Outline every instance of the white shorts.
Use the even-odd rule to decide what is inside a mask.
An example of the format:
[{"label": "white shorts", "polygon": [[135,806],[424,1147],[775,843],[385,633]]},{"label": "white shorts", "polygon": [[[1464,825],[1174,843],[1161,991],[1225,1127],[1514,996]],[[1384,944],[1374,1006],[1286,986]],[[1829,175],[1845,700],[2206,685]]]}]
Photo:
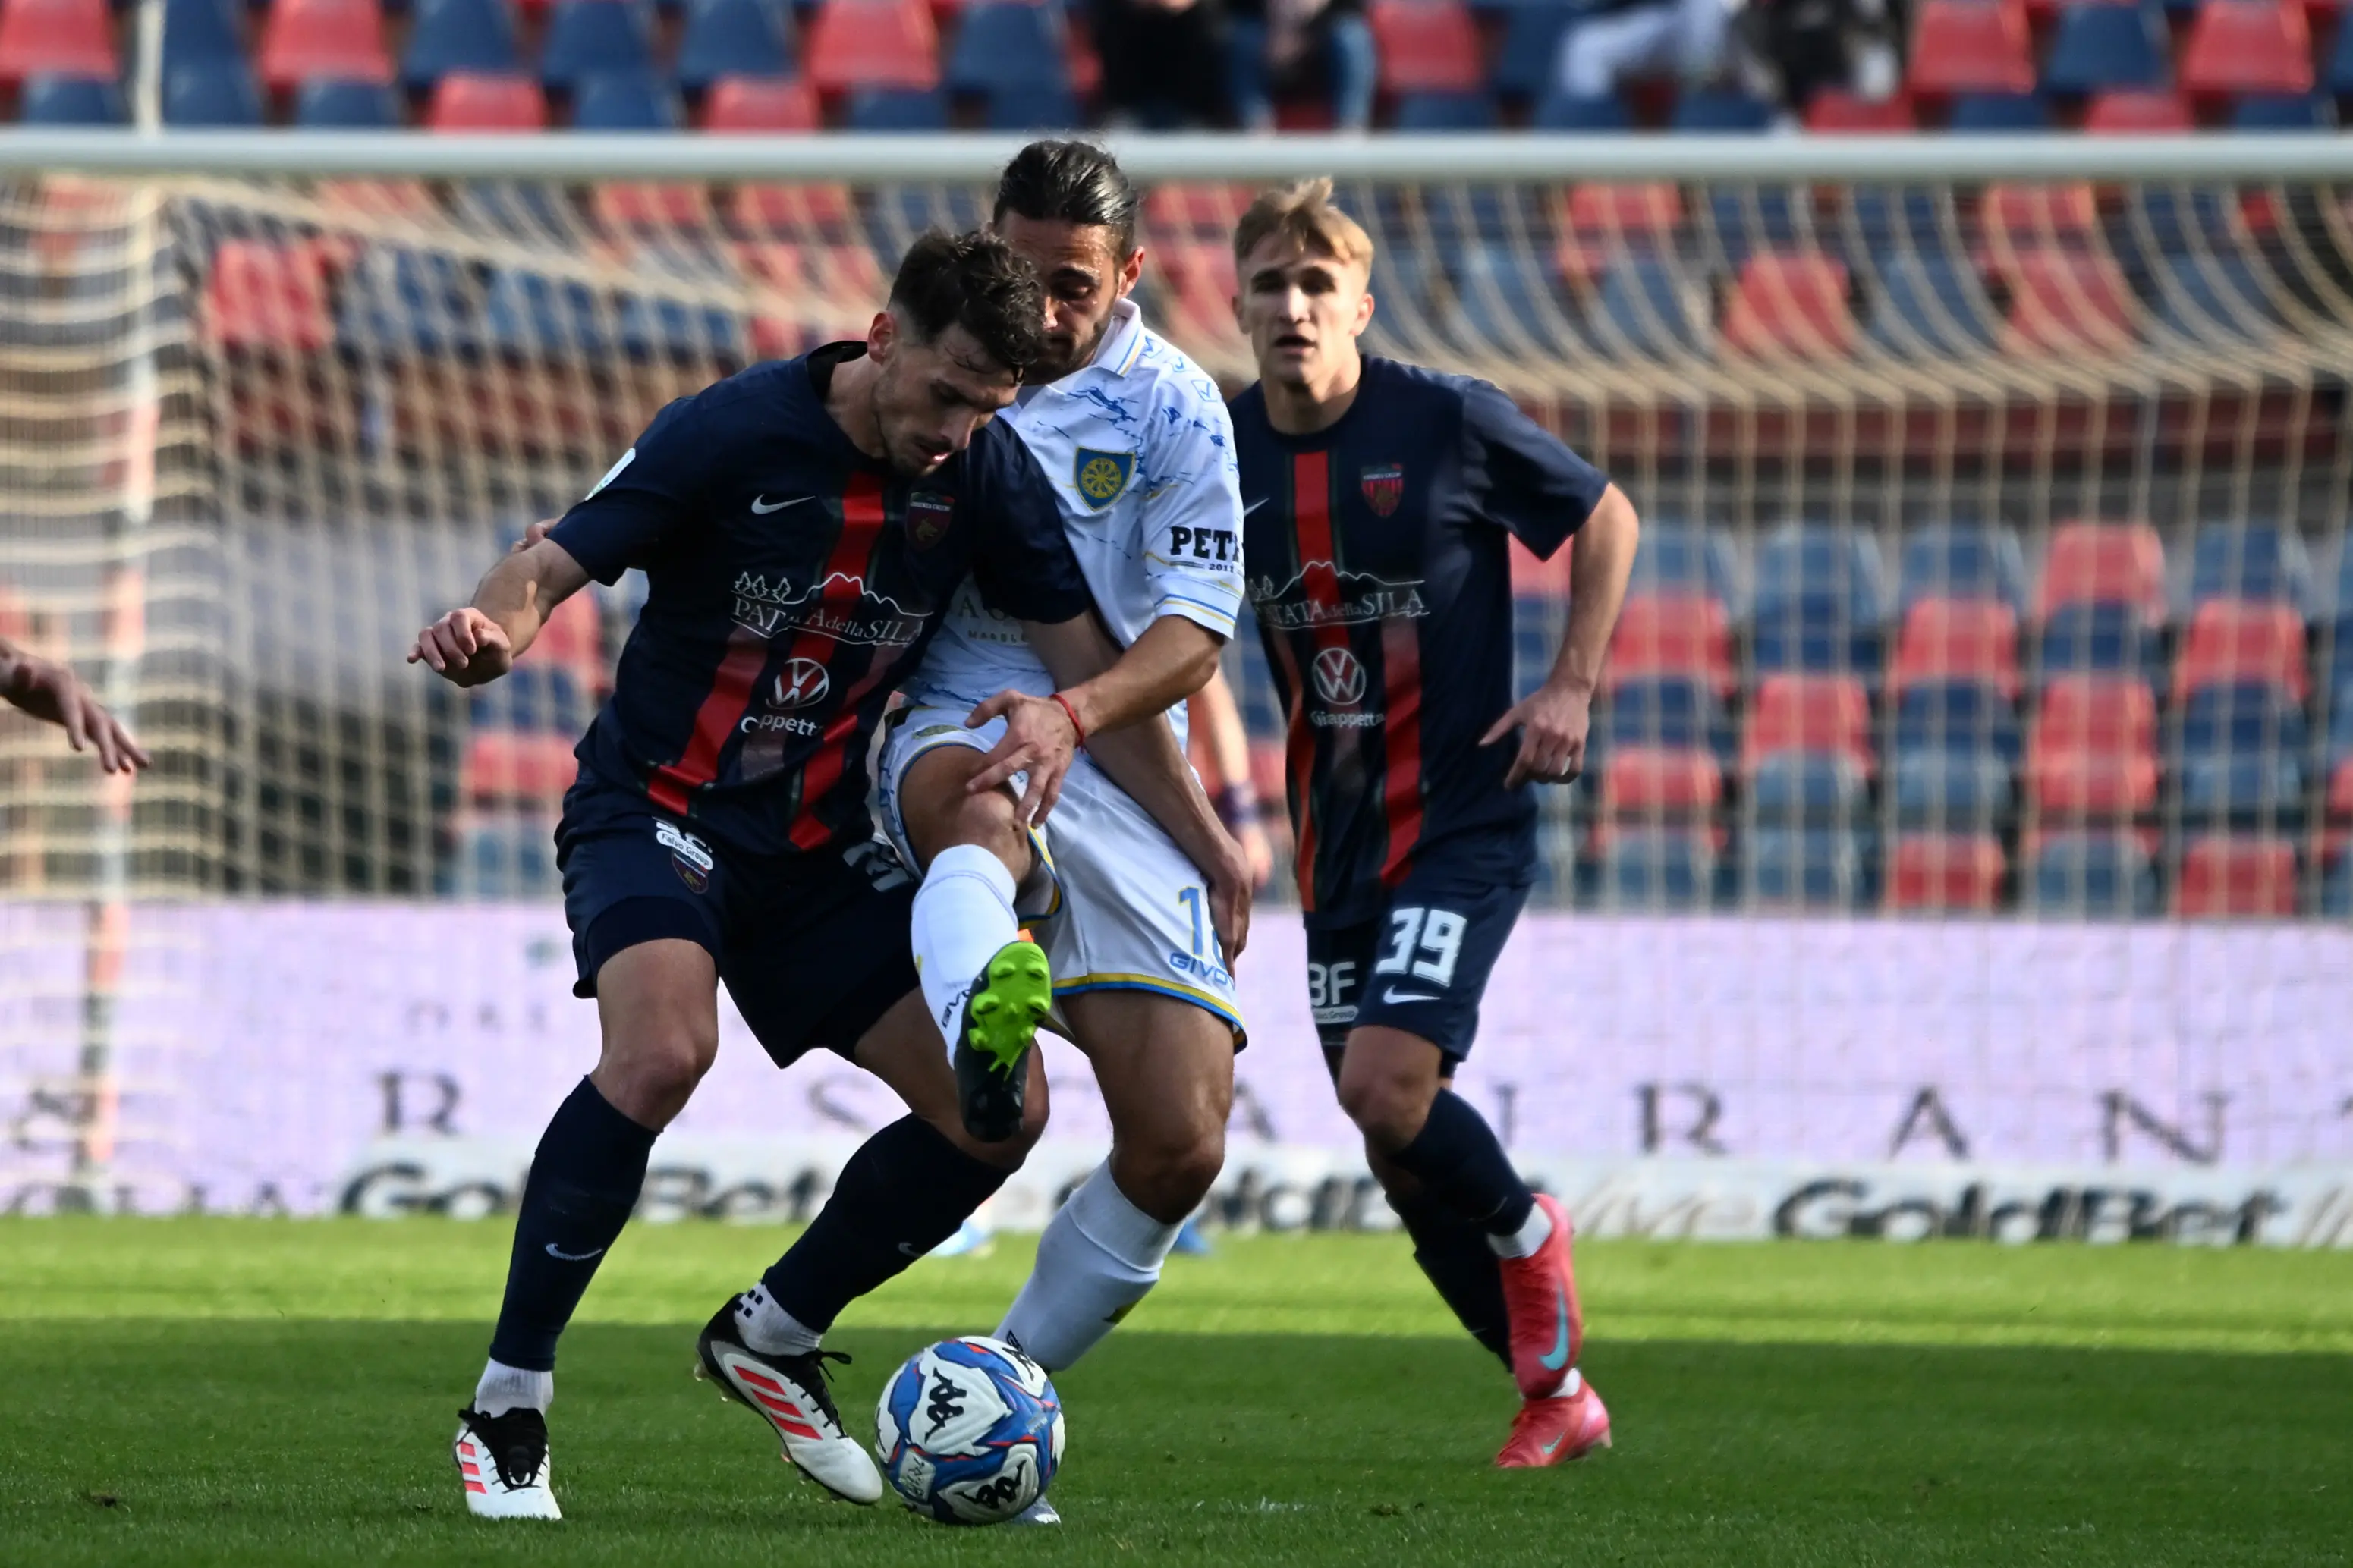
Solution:
[{"label": "white shorts", "polygon": [[[1060,800],[1044,826],[1041,847],[1055,884],[1045,911],[1025,916],[1048,954],[1058,998],[1092,991],[1143,989],[1188,1001],[1218,1016],[1233,1029],[1238,1048],[1245,1037],[1232,977],[1213,929],[1205,878],[1157,822],[1082,752],[1066,776]],[[966,710],[916,707],[892,714],[883,744],[877,788],[883,827],[910,868],[919,863],[909,844],[899,803],[902,781],[915,758],[938,746],[953,744],[987,752],[1002,737],[1003,721],[967,730]]]}]

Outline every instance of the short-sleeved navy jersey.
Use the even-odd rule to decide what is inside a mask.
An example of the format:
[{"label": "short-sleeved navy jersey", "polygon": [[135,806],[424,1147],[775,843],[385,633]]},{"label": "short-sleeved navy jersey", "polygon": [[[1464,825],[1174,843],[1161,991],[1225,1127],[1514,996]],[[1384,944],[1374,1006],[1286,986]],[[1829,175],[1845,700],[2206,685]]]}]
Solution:
[{"label": "short-sleeved navy jersey", "polygon": [[860,451],[823,406],[833,366],[864,353],[855,342],[754,367],[664,408],[589,496],[570,510],[549,536],[606,584],[634,565],[647,571],[649,594],[620,658],[614,693],[576,751],[585,768],[747,852],[806,851],[868,833],[866,754],[891,691],[914,665],[958,584],[970,571],[991,605],[1016,618],[1057,623],[1085,612],[1091,602],[1050,483],[1014,432],[992,422],[931,476],[911,482]]},{"label": "short-sleeved navy jersey", "polygon": [[1367,356],[1355,401],[1330,428],[1303,437],[1276,432],[1256,385],[1232,403],[1246,522],[1245,574],[1281,699],[1289,715],[1288,787],[1302,902],[1312,926],[1343,925],[1370,917],[1415,862],[1441,846],[1492,865],[1499,882],[1527,882],[1535,858],[1535,805],[1526,789],[1503,788],[1516,742],[1480,748],[1480,737],[1513,703],[1513,634],[1507,533],[1546,558],[1580,527],[1606,490],[1607,478],[1528,419],[1492,384]]}]

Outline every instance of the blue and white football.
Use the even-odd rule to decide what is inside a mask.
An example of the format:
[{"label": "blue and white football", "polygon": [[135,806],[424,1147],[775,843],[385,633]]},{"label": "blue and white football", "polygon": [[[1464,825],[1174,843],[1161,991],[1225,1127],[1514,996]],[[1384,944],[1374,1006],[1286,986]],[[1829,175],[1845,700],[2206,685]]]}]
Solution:
[{"label": "blue and white football", "polygon": [[1063,1455],[1064,1426],[1057,1394],[1044,1369],[1011,1344],[978,1336],[940,1342],[913,1355],[886,1384],[877,1410],[877,1454],[888,1480],[911,1507],[947,1524],[988,1524],[1013,1519],[1043,1495]]}]

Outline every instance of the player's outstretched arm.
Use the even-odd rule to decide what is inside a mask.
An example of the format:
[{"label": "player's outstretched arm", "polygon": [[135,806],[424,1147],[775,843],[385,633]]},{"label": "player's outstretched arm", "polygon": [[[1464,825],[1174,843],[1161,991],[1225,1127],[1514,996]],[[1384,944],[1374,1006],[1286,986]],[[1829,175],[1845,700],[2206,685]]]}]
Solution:
[{"label": "player's outstretched arm", "polygon": [[148,754],[134,742],[126,727],[105,708],[66,664],[27,653],[5,638],[0,638],[0,697],[23,711],[64,729],[73,751],[95,751],[103,772],[132,773],[151,765]]},{"label": "player's outstretched arm", "polygon": [[1572,540],[1571,606],[1567,628],[1555,664],[1543,686],[1496,720],[1480,743],[1494,744],[1516,729],[1521,731],[1520,748],[1504,781],[1507,789],[1525,782],[1568,783],[1583,770],[1590,721],[1590,704],[1623,601],[1639,540],[1639,521],[1630,500],[1613,483]]},{"label": "player's outstretched arm", "polygon": [[569,552],[543,535],[505,556],[480,582],[470,605],[449,612],[421,631],[407,656],[408,663],[423,663],[459,688],[481,685],[506,673],[535,638],[554,607],[587,583],[588,575]]}]

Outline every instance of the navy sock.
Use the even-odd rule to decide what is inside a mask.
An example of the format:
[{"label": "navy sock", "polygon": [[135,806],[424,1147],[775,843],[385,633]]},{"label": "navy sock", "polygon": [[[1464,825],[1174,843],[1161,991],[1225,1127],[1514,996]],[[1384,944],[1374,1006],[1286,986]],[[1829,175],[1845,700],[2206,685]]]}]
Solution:
[{"label": "navy sock", "polygon": [[777,1304],[807,1328],[822,1333],[849,1303],[892,1279],[951,1236],[1011,1174],[964,1152],[930,1124],[911,1114],[876,1132],[849,1160],[823,1209],[788,1251],[764,1275],[764,1284]]},{"label": "navy sock", "polygon": [[553,1116],[535,1152],[517,1218],[506,1289],[490,1353],[493,1360],[528,1371],[553,1370],[557,1342],[607,1249],[618,1236],[638,1200],[656,1133],[618,1112],[585,1077]]},{"label": "navy sock", "polygon": [[1403,1197],[1391,1196],[1390,1203],[1415,1246],[1414,1259],[1465,1330],[1509,1368],[1512,1364],[1506,1307],[1502,1289],[1500,1263],[1482,1229],[1461,1217],[1451,1206],[1424,1192]]},{"label": "navy sock", "polygon": [[1408,1143],[1387,1157],[1419,1180],[1427,1192],[1469,1223],[1491,1235],[1509,1235],[1525,1224],[1534,1205],[1534,1193],[1516,1173],[1493,1132],[1475,1109],[1448,1089],[1436,1094],[1423,1129]]}]

